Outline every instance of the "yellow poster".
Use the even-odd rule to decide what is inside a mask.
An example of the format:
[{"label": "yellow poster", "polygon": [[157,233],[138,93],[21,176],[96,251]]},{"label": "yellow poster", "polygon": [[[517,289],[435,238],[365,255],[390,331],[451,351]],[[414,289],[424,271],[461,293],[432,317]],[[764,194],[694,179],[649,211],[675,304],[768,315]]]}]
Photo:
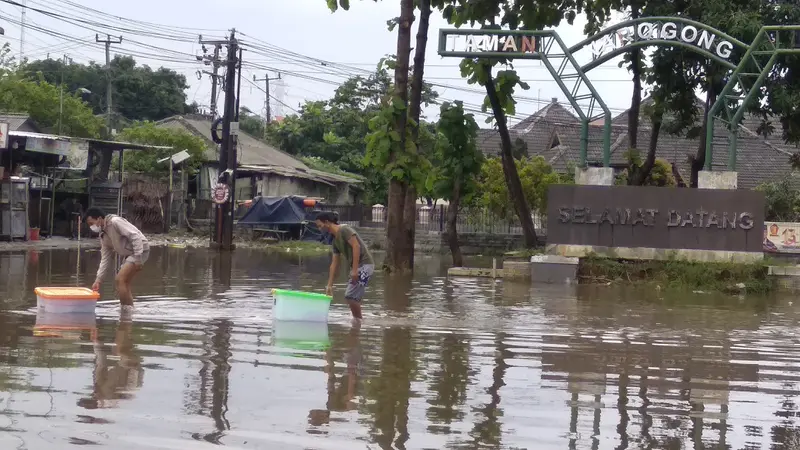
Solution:
[{"label": "yellow poster", "polygon": [[765,252],[776,253],[800,253],[800,223],[772,222],[765,222],[764,229],[764,236],[763,247]]}]

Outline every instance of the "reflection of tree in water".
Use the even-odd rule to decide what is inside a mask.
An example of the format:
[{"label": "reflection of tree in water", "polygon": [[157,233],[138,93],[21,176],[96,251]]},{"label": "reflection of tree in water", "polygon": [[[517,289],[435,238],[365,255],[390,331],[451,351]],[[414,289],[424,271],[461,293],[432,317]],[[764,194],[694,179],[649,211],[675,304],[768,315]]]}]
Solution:
[{"label": "reflection of tree in water", "polygon": [[411,344],[411,329],[402,327],[392,327],[384,329],[382,349],[382,357],[378,375],[370,380],[366,390],[366,396],[374,401],[368,406],[368,410],[374,419],[370,433],[373,440],[379,444],[382,449],[388,449],[392,448],[405,449],[405,444],[409,438],[407,426],[408,422],[408,412],[412,373],[414,369]]},{"label": "reflection of tree in water", "polygon": [[[214,422],[216,431],[206,434],[195,433],[193,437],[198,440],[203,440],[213,443],[218,444],[225,431],[230,429],[230,425],[225,416],[228,408],[227,402],[229,391],[229,376],[231,368],[230,359],[232,355],[230,349],[231,343],[232,325],[229,320],[216,320],[211,323],[205,334],[211,339],[204,339],[203,346],[202,365],[199,372],[199,383],[197,396],[190,396],[197,401],[197,406],[189,409],[191,413],[202,415],[210,414]],[[210,406],[208,400],[210,396]]]},{"label": "reflection of tree in water", "polygon": [[[785,394],[781,403],[781,408],[774,415],[783,418],[782,424],[771,427],[772,444],[770,448],[774,450],[783,449],[796,449],[800,448],[800,428],[796,427],[792,419],[797,418],[799,414],[798,407],[794,400],[790,394]],[[795,391],[795,383],[783,383],[782,386],[787,393]]]},{"label": "reflection of tree in water", "polygon": [[473,429],[470,434],[473,441],[472,448],[488,446],[494,448],[500,448],[502,440],[502,430],[499,419],[503,414],[499,406],[501,399],[499,392],[505,384],[504,378],[509,365],[506,361],[513,356],[505,342],[507,335],[503,332],[499,332],[495,339],[495,345],[496,349],[493,373],[493,383],[486,392],[490,395],[491,401],[476,411],[483,417],[483,420],[474,424]]},{"label": "reflection of tree in water", "polygon": [[[369,380],[366,390],[366,396],[374,401],[367,407],[374,420],[370,432],[372,438],[383,449],[397,448],[403,450],[409,438],[408,431],[408,411],[412,377],[415,370],[410,328],[390,327],[383,330],[382,355],[378,375]],[[391,311],[402,311],[408,307],[411,282],[410,277],[399,277],[387,276],[385,280],[385,308]]]},{"label": "reflection of tree in water", "polygon": [[[429,399],[428,417],[431,423],[428,428],[429,432],[448,432],[451,423],[463,421],[465,414],[459,407],[465,404],[467,396],[467,390],[469,382],[469,378],[472,373],[469,366],[469,357],[470,347],[466,336],[458,334],[447,334],[438,345],[441,350],[441,359],[439,365],[431,375],[432,381],[429,389],[435,394],[435,399]],[[438,425],[447,425],[442,428]]]}]

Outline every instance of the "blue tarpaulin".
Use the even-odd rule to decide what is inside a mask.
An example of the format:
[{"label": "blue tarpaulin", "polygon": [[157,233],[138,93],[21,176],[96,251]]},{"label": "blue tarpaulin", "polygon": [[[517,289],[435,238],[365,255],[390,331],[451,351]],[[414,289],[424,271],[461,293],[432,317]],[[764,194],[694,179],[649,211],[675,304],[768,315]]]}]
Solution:
[{"label": "blue tarpaulin", "polygon": [[239,226],[244,226],[273,229],[287,231],[291,239],[300,239],[326,242],[325,238],[315,225],[314,220],[320,210],[308,208],[304,204],[305,197],[297,196],[285,196],[283,197],[256,197],[248,210],[238,221]]},{"label": "blue tarpaulin", "polygon": [[307,217],[306,209],[303,203],[305,197],[293,196],[285,197],[258,197],[254,199],[251,207],[238,222],[243,225],[265,226],[288,225],[301,225],[306,221],[312,219]]}]

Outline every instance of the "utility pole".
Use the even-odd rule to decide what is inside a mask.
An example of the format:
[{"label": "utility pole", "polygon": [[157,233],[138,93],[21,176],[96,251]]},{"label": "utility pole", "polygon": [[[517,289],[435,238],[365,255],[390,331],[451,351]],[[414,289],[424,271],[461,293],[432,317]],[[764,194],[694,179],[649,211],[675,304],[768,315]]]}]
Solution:
[{"label": "utility pole", "polygon": [[58,133],[60,137],[62,130],[63,110],[64,76],[64,72],[69,61],[71,65],[71,59],[65,54],[63,57],[63,63],[61,69],[60,97],[60,103],[58,125]]},{"label": "utility pole", "polygon": [[277,78],[269,78],[269,74],[265,74],[265,78],[259,80],[254,74],[253,78],[254,82],[265,81],[265,103],[266,119],[264,129],[264,138],[268,137],[267,136],[267,128],[271,120],[270,87],[270,80],[281,80],[281,75],[279,71]]},{"label": "utility pole", "polygon": [[237,79],[240,86],[240,70],[237,78],[237,71],[240,67],[241,57],[241,50],[235,37],[235,30],[231,30],[229,41],[215,42],[202,41],[202,35],[200,43],[227,44],[226,70],[224,87],[225,91],[225,100],[222,118],[222,131],[219,162],[219,176],[217,183],[225,183],[229,189],[229,196],[228,200],[217,206],[214,240],[213,246],[221,250],[231,250],[235,247],[232,242],[234,223],[234,208],[236,196],[235,184],[237,160],[236,151],[236,137],[238,136]]},{"label": "utility pole", "polygon": [[[204,54],[202,57],[198,56],[198,59],[206,65],[212,65],[212,72],[207,71],[197,72],[200,73],[205,74],[210,76],[212,81],[212,88],[210,105],[212,121],[217,118],[217,89],[219,81],[222,77],[218,74],[218,70],[221,64],[220,57],[221,43],[215,43],[213,57]],[[210,42],[204,42],[201,35],[200,38],[199,43],[204,44]]]},{"label": "utility pole", "polygon": [[20,63],[24,64],[25,52],[25,39],[26,17],[26,12],[27,8],[26,4],[27,0],[21,0],[21,4],[22,8],[21,15],[20,28],[21,26],[20,35]]},{"label": "utility pole", "polygon": [[122,35],[117,38],[113,38],[108,34],[105,40],[101,40],[96,33],[96,42],[105,44],[106,67],[108,80],[107,81],[107,100],[106,123],[108,136],[110,139],[112,132],[111,124],[112,104],[112,98],[113,82],[110,63],[111,62],[110,49],[111,44],[122,44]]}]

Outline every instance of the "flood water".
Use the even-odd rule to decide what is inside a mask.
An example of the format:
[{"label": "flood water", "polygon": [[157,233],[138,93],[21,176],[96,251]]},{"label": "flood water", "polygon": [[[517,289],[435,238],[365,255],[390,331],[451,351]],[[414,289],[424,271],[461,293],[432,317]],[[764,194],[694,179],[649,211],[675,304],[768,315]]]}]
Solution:
[{"label": "flood water", "polygon": [[[633,288],[531,286],[471,279],[446,280],[443,261],[421,255],[414,280],[390,280],[377,273],[365,300],[365,320],[361,328],[351,326],[348,308],[339,301],[333,306],[329,325],[272,324],[270,289],[285,288],[320,291],[326,282],[328,259],[238,250],[228,257],[205,251],[155,247],[134,288],[138,306],[131,322],[119,322],[116,304],[100,304],[95,322],[37,315],[34,287],[90,285],[99,260],[99,252],[57,251],[0,255],[0,449],[58,449],[81,445],[118,449],[422,449],[800,449],[798,390],[800,378],[799,311],[790,298],[765,299],[702,295],[673,295]],[[103,291],[104,300],[114,300],[110,284]]]}]

